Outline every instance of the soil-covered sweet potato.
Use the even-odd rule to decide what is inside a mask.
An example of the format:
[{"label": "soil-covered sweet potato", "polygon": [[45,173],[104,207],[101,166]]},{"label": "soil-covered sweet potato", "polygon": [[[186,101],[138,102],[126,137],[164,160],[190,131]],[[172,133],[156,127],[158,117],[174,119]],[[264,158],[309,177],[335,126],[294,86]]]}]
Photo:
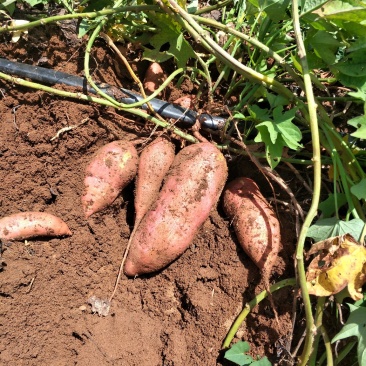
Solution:
[{"label": "soil-covered sweet potato", "polygon": [[31,211],[29,212],[22,212],[13,214],[0,219],[0,239],[7,240],[19,240],[28,239],[39,236],[58,236],[73,235],[65,222],[59,218],[49,213],[41,212],[35,212]]},{"label": "soil-covered sweet potato", "polygon": [[135,232],[124,268],[125,275],[132,276],[153,272],[165,267],[182,254],[190,245],[201,226],[208,217],[211,210],[218,200],[227,179],[227,166],[224,156],[212,143],[199,143],[185,148],[178,153],[165,180],[162,188],[156,201],[146,214]]},{"label": "soil-covered sweet potato", "polygon": [[135,199],[134,203],[135,207],[135,224],[137,226],[150,207],[155,201],[162,185],[163,180],[173,162],[175,155],[174,145],[165,137],[158,137],[147,146],[142,152],[140,156],[135,188]]},{"label": "soil-covered sweet potato", "polygon": [[152,62],[146,71],[143,84],[144,89],[146,94],[149,95],[156,91],[163,83],[165,81],[166,77],[163,70],[160,65],[160,64],[156,62]]},{"label": "soil-covered sweet potato", "polygon": [[100,148],[94,156],[86,169],[84,182],[85,190],[81,200],[84,212],[87,218],[96,212],[100,211],[111,204],[116,198],[127,184],[131,182],[136,175],[138,164],[138,154],[133,144],[125,141],[114,141]]},{"label": "soil-covered sweet potato", "polygon": [[274,212],[266,200],[261,193],[256,183],[251,178],[240,177],[228,183],[224,190],[223,197],[223,207],[226,214],[231,220],[237,237],[240,244],[243,249],[261,271],[265,278],[265,282],[267,282],[272,268],[277,259],[281,239],[279,222]]}]

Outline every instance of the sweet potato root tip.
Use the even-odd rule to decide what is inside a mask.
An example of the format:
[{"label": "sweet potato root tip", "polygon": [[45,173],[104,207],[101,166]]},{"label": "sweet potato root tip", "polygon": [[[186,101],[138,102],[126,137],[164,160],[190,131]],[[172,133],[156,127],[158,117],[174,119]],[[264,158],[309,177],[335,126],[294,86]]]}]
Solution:
[{"label": "sweet potato root tip", "polygon": [[132,276],[154,272],[165,267],[181,255],[190,245],[201,226],[208,217],[211,210],[217,202],[227,179],[227,165],[224,157],[218,149],[210,143],[200,143],[183,148],[176,156],[156,201],[148,211],[137,228],[132,239],[130,250],[124,268],[125,275]]},{"label": "sweet potato root tip", "polygon": [[279,222],[270,206],[261,193],[256,183],[252,179],[242,177],[234,180],[225,187],[223,197],[223,207],[226,214],[232,221],[235,233],[241,246],[246,253],[261,271],[264,276],[268,278],[272,268],[276,261],[280,246],[280,227]]},{"label": "sweet potato root tip", "polygon": [[23,212],[14,214],[0,219],[0,238],[6,240],[20,240],[27,239],[39,236],[62,236],[73,235],[65,222],[59,218],[51,214],[43,212],[30,212]]},{"label": "sweet potato root tip", "polygon": [[85,188],[84,193],[81,199],[84,212],[87,219],[94,213],[100,211],[112,203],[126,185],[132,181],[136,174],[138,163],[138,155],[136,149],[132,143],[123,141],[115,141],[104,146],[96,152],[86,169],[84,183]]}]

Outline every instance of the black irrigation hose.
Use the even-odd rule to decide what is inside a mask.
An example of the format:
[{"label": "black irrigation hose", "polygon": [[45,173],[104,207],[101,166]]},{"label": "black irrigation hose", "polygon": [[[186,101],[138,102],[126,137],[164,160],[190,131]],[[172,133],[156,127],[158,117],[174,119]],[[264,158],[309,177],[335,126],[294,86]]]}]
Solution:
[{"label": "black irrigation hose", "polygon": [[[83,89],[84,93],[92,93],[96,94],[95,90],[88,86],[86,78],[81,77],[58,71],[41,67],[10,61],[6,59],[0,58],[0,71],[9,74],[11,74],[49,85],[58,84],[62,84]],[[202,127],[214,130],[220,130],[225,126],[226,119],[219,116],[214,116],[207,114],[198,114],[194,111],[185,109],[178,105],[166,102],[156,98],[152,98],[150,103],[154,110],[160,115],[165,118],[171,118],[187,124],[192,125],[198,120]],[[143,99],[141,95],[135,92],[106,84],[97,85],[101,90],[121,103],[130,104],[137,102]],[[140,107],[147,110],[147,105],[145,104]]]}]

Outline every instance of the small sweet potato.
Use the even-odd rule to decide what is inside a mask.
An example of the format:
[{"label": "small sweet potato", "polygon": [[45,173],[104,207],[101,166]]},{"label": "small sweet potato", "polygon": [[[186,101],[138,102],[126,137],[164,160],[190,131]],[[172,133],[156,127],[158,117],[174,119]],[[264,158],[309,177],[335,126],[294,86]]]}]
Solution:
[{"label": "small sweet potato", "polygon": [[6,240],[18,240],[27,239],[39,236],[56,236],[73,235],[65,222],[59,218],[51,214],[43,212],[21,212],[0,219],[0,238]]},{"label": "small sweet potato", "polygon": [[135,207],[135,225],[137,226],[150,207],[155,201],[162,185],[163,180],[173,162],[175,155],[174,145],[165,137],[158,137],[147,146],[142,152],[140,156],[136,182],[135,195],[135,199],[134,203]]},{"label": "small sweet potato", "polygon": [[194,107],[193,100],[192,96],[188,95],[186,95],[177,99],[172,103],[177,104],[186,109],[193,109]]},{"label": "small sweet potato", "polygon": [[163,83],[165,81],[166,77],[163,70],[160,65],[160,64],[156,62],[152,62],[146,71],[143,86],[146,94],[149,95],[156,91]]},{"label": "small sweet potato", "polygon": [[273,266],[276,261],[280,246],[280,227],[278,219],[270,206],[261,193],[257,185],[252,179],[241,177],[229,182],[224,190],[223,197],[223,207],[226,214],[232,221],[235,232],[239,242],[243,249],[261,271],[265,281],[268,284],[270,274]]},{"label": "small sweet potato", "polygon": [[103,209],[112,203],[120,193],[125,186],[132,181],[136,174],[138,163],[138,155],[136,149],[132,143],[124,141],[114,141],[100,148],[94,156],[86,169],[84,182],[85,190],[81,200],[84,212],[87,218],[94,213]]},{"label": "small sweet potato", "polygon": [[162,188],[156,201],[146,214],[135,232],[124,268],[125,275],[133,276],[156,271],[166,266],[177,258],[188,248],[201,226],[208,217],[211,210],[218,200],[227,178],[227,165],[224,157],[218,149],[210,143],[199,143],[185,148],[178,153],[165,180]]}]

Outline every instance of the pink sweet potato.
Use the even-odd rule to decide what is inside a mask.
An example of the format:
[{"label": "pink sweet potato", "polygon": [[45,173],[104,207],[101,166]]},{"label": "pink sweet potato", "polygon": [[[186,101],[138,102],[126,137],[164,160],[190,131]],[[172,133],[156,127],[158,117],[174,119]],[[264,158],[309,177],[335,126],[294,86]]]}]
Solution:
[{"label": "pink sweet potato", "polygon": [[146,214],[135,232],[124,268],[125,275],[134,276],[159,270],[166,266],[177,258],[188,248],[201,226],[208,217],[211,210],[217,202],[227,179],[227,165],[224,157],[216,147],[209,143],[200,143],[183,148],[177,155],[165,180],[162,188],[156,201]]},{"label": "pink sweet potato", "polygon": [[82,197],[82,204],[85,215],[87,218],[96,212],[100,211],[112,203],[120,193],[125,186],[132,181],[136,174],[138,163],[138,155],[136,149],[132,143],[124,141],[114,141],[104,146],[99,150],[96,153],[89,164],[86,169],[84,183],[85,187],[85,191]]},{"label": "pink sweet potato", "polygon": [[18,240],[27,239],[39,236],[56,236],[73,235],[65,222],[59,218],[51,214],[43,212],[21,212],[0,219],[0,238],[6,240]]},{"label": "pink sweet potato", "polygon": [[189,95],[183,96],[177,99],[172,103],[177,104],[186,109],[193,109],[194,107],[193,100],[192,96]]},{"label": "pink sweet potato", "polygon": [[173,162],[175,155],[174,145],[165,137],[158,137],[143,150],[140,156],[136,181],[135,198],[135,225],[137,226],[150,207],[155,201],[162,185],[163,180]]},{"label": "pink sweet potato", "polygon": [[164,72],[159,63],[153,62],[152,62],[146,71],[143,86],[146,94],[149,95],[153,93],[155,91],[162,85],[166,78]]},{"label": "pink sweet potato", "polygon": [[280,246],[280,226],[275,214],[261,193],[256,183],[252,180],[248,178],[240,177],[228,183],[224,190],[223,197],[223,207],[226,214],[232,221],[235,232],[239,242],[243,249],[261,271],[265,281],[268,284],[269,277],[273,266],[276,261]]}]

